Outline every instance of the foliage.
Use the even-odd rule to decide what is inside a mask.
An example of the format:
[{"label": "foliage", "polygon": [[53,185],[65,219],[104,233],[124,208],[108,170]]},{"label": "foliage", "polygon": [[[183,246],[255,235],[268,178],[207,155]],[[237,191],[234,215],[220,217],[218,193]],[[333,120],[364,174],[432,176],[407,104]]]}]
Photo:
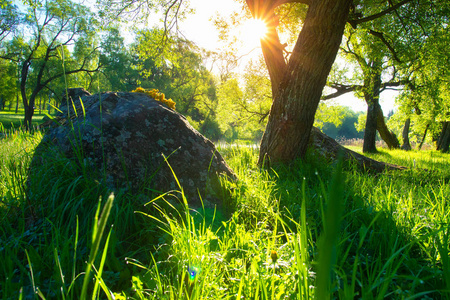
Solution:
[{"label": "foliage", "polygon": [[267,73],[262,64],[262,59],[255,61],[250,61],[245,71],[242,75],[230,74],[222,81],[218,87],[217,96],[219,103],[217,109],[217,120],[227,142],[230,142],[237,139],[255,141],[259,141],[262,135],[270,108],[272,99],[270,83]]},{"label": "foliage", "polygon": [[13,32],[14,32],[19,22],[19,15],[17,9],[17,7],[7,0],[1,0],[0,3],[0,42]]},{"label": "foliage", "polygon": [[[20,67],[20,89],[25,115],[24,124],[26,128],[30,127],[34,111],[35,101],[38,94],[42,92],[45,88],[51,90],[50,84],[56,80],[60,80],[64,75],[69,74],[83,72],[89,73],[97,70],[95,58],[96,48],[94,38],[97,22],[87,7],[69,0],[60,0],[49,2],[24,2],[24,17],[25,21],[20,24],[24,32],[29,32],[29,35],[15,35],[11,39],[2,41],[4,47],[0,53],[0,58],[17,63]],[[66,55],[69,47],[74,47],[73,57]]]},{"label": "foliage", "polygon": [[417,54],[417,59],[414,65],[414,71],[411,77],[411,83],[397,100],[399,107],[393,123],[400,128],[406,118],[410,118],[412,126],[411,133],[413,142],[422,139],[426,129],[430,140],[438,136],[441,128],[441,122],[449,120],[449,108],[448,83],[449,73],[443,62],[448,61],[450,57],[450,52],[444,45],[448,42],[449,38],[448,27],[435,25],[435,31],[428,38],[424,44],[421,52]]},{"label": "foliage", "polygon": [[126,46],[124,39],[120,33],[120,29],[116,27],[106,28],[106,36],[101,39],[101,52],[99,58],[99,63],[104,67],[101,73],[95,75],[94,80],[98,83],[100,90],[121,91],[130,91],[138,86],[138,83],[141,79],[137,65],[139,65],[139,61],[137,56],[127,44]]},{"label": "foliage", "polygon": [[[348,107],[333,105],[329,105],[321,103],[316,113],[315,122],[315,126],[319,128],[327,135],[334,139],[355,139],[362,138],[363,134],[358,130],[357,125],[360,117],[365,116],[363,112],[356,113]],[[364,131],[364,125],[361,130]]]},{"label": "foliage", "polygon": [[4,60],[0,60],[0,76],[2,79],[0,83],[0,110],[2,110],[6,107],[7,103],[11,104],[14,101],[18,91],[17,90],[18,83],[17,78],[17,66],[10,62]]},{"label": "foliage", "polygon": [[171,97],[177,100],[177,110],[182,114],[187,116],[194,127],[202,132],[208,132],[211,134],[207,137],[218,139],[221,133],[216,131],[216,109],[217,105],[216,88],[214,77],[206,68],[202,62],[209,55],[196,46],[191,42],[184,39],[169,35],[167,36],[164,44],[161,44],[161,38],[164,33],[162,29],[154,28],[150,30],[142,30],[137,33],[136,43],[132,47],[133,51],[139,58],[137,67],[140,72],[140,76],[139,81],[141,86],[146,89],[159,89]]}]

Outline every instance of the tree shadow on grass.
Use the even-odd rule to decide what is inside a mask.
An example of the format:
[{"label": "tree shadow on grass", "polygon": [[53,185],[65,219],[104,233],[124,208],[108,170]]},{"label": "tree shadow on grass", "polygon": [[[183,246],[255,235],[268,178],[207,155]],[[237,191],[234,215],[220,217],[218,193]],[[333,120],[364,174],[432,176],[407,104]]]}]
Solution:
[{"label": "tree shadow on grass", "polygon": [[[336,263],[332,285],[334,296],[342,299],[351,296],[370,300],[383,295],[392,299],[400,299],[422,295],[437,299],[446,298],[449,284],[447,272],[443,266],[446,260],[438,257],[443,254],[448,254],[448,244],[437,243],[441,246],[433,246],[435,240],[443,241],[448,235],[448,230],[433,230],[439,225],[426,222],[427,203],[430,199],[421,196],[423,192],[412,182],[404,179],[414,175],[412,170],[396,171],[387,172],[376,176],[362,172],[350,167],[345,170],[344,204],[336,252]],[[306,214],[313,245],[312,260],[317,262],[320,257],[316,246],[323,232],[325,213],[327,209],[327,201],[335,191],[328,188],[332,183],[332,174],[335,169],[334,165],[310,156],[305,161],[298,161],[288,166],[278,166],[270,178],[275,182],[281,215],[289,215],[295,220],[300,220],[302,201],[306,201]],[[429,185],[419,188],[428,189]],[[409,172],[409,176],[401,172]]]}]

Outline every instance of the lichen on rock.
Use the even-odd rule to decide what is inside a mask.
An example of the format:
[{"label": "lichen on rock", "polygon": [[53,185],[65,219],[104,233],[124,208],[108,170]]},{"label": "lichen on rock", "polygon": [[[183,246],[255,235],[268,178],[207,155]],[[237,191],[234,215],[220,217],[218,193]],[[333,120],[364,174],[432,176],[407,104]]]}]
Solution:
[{"label": "lichen on rock", "polygon": [[[137,193],[154,191],[165,192],[177,188],[174,174],[182,184],[184,192],[191,204],[200,204],[200,198],[214,204],[221,204],[220,196],[221,192],[218,188],[219,176],[236,177],[233,172],[216,149],[214,144],[194,129],[183,116],[145,93],[105,93],[93,95],[82,93],[81,97],[73,96],[75,91],[70,90],[71,100],[75,103],[76,115],[72,105],[63,105],[61,114],[47,124],[50,128],[45,135],[41,146],[42,150],[49,145],[57,146],[67,157],[75,157],[74,144],[80,145],[83,154],[94,168],[105,171],[114,189],[124,189]],[[44,151],[37,151],[37,155],[43,155]],[[174,175],[168,165],[173,169]]]}]

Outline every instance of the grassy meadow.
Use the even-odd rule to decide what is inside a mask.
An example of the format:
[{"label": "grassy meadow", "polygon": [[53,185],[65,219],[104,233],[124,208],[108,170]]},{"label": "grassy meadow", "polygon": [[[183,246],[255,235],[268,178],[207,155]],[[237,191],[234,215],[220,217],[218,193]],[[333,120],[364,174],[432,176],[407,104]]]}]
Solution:
[{"label": "grassy meadow", "polygon": [[220,151],[240,179],[236,182],[223,181],[225,204],[221,209],[191,208],[180,189],[155,198],[147,191],[132,195],[117,190],[114,194],[97,179],[98,174],[83,162],[63,157],[56,152],[48,155],[50,159],[31,164],[36,147],[42,139],[42,133],[36,132],[31,135],[20,130],[4,130],[0,143],[0,293],[3,299],[297,299],[450,299],[450,222],[448,202],[450,197],[448,155],[433,151],[411,152],[383,150],[372,158],[410,167],[410,169],[374,175],[358,170],[351,165],[323,161],[310,151],[306,160],[269,170],[256,168],[258,149],[237,145],[220,147]]},{"label": "grassy meadow", "polygon": [[[8,130],[16,128],[20,128],[23,124],[24,119],[24,115],[23,111],[19,111],[18,115],[13,111],[0,111],[0,129],[3,130]],[[45,116],[45,114],[35,114],[33,117],[33,125],[37,125],[40,124]]]}]

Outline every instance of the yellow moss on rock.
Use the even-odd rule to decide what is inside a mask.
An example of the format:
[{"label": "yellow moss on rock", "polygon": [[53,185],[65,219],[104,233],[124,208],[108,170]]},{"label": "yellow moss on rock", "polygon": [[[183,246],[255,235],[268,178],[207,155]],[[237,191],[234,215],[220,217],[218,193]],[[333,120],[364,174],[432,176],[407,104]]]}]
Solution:
[{"label": "yellow moss on rock", "polygon": [[131,92],[133,92],[146,94],[154,99],[163,103],[172,109],[175,110],[175,107],[176,103],[171,99],[165,99],[165,94],[156,89],[149,90],[145,90],[145,89],[141,87],[137,87],[136,89]]}]

